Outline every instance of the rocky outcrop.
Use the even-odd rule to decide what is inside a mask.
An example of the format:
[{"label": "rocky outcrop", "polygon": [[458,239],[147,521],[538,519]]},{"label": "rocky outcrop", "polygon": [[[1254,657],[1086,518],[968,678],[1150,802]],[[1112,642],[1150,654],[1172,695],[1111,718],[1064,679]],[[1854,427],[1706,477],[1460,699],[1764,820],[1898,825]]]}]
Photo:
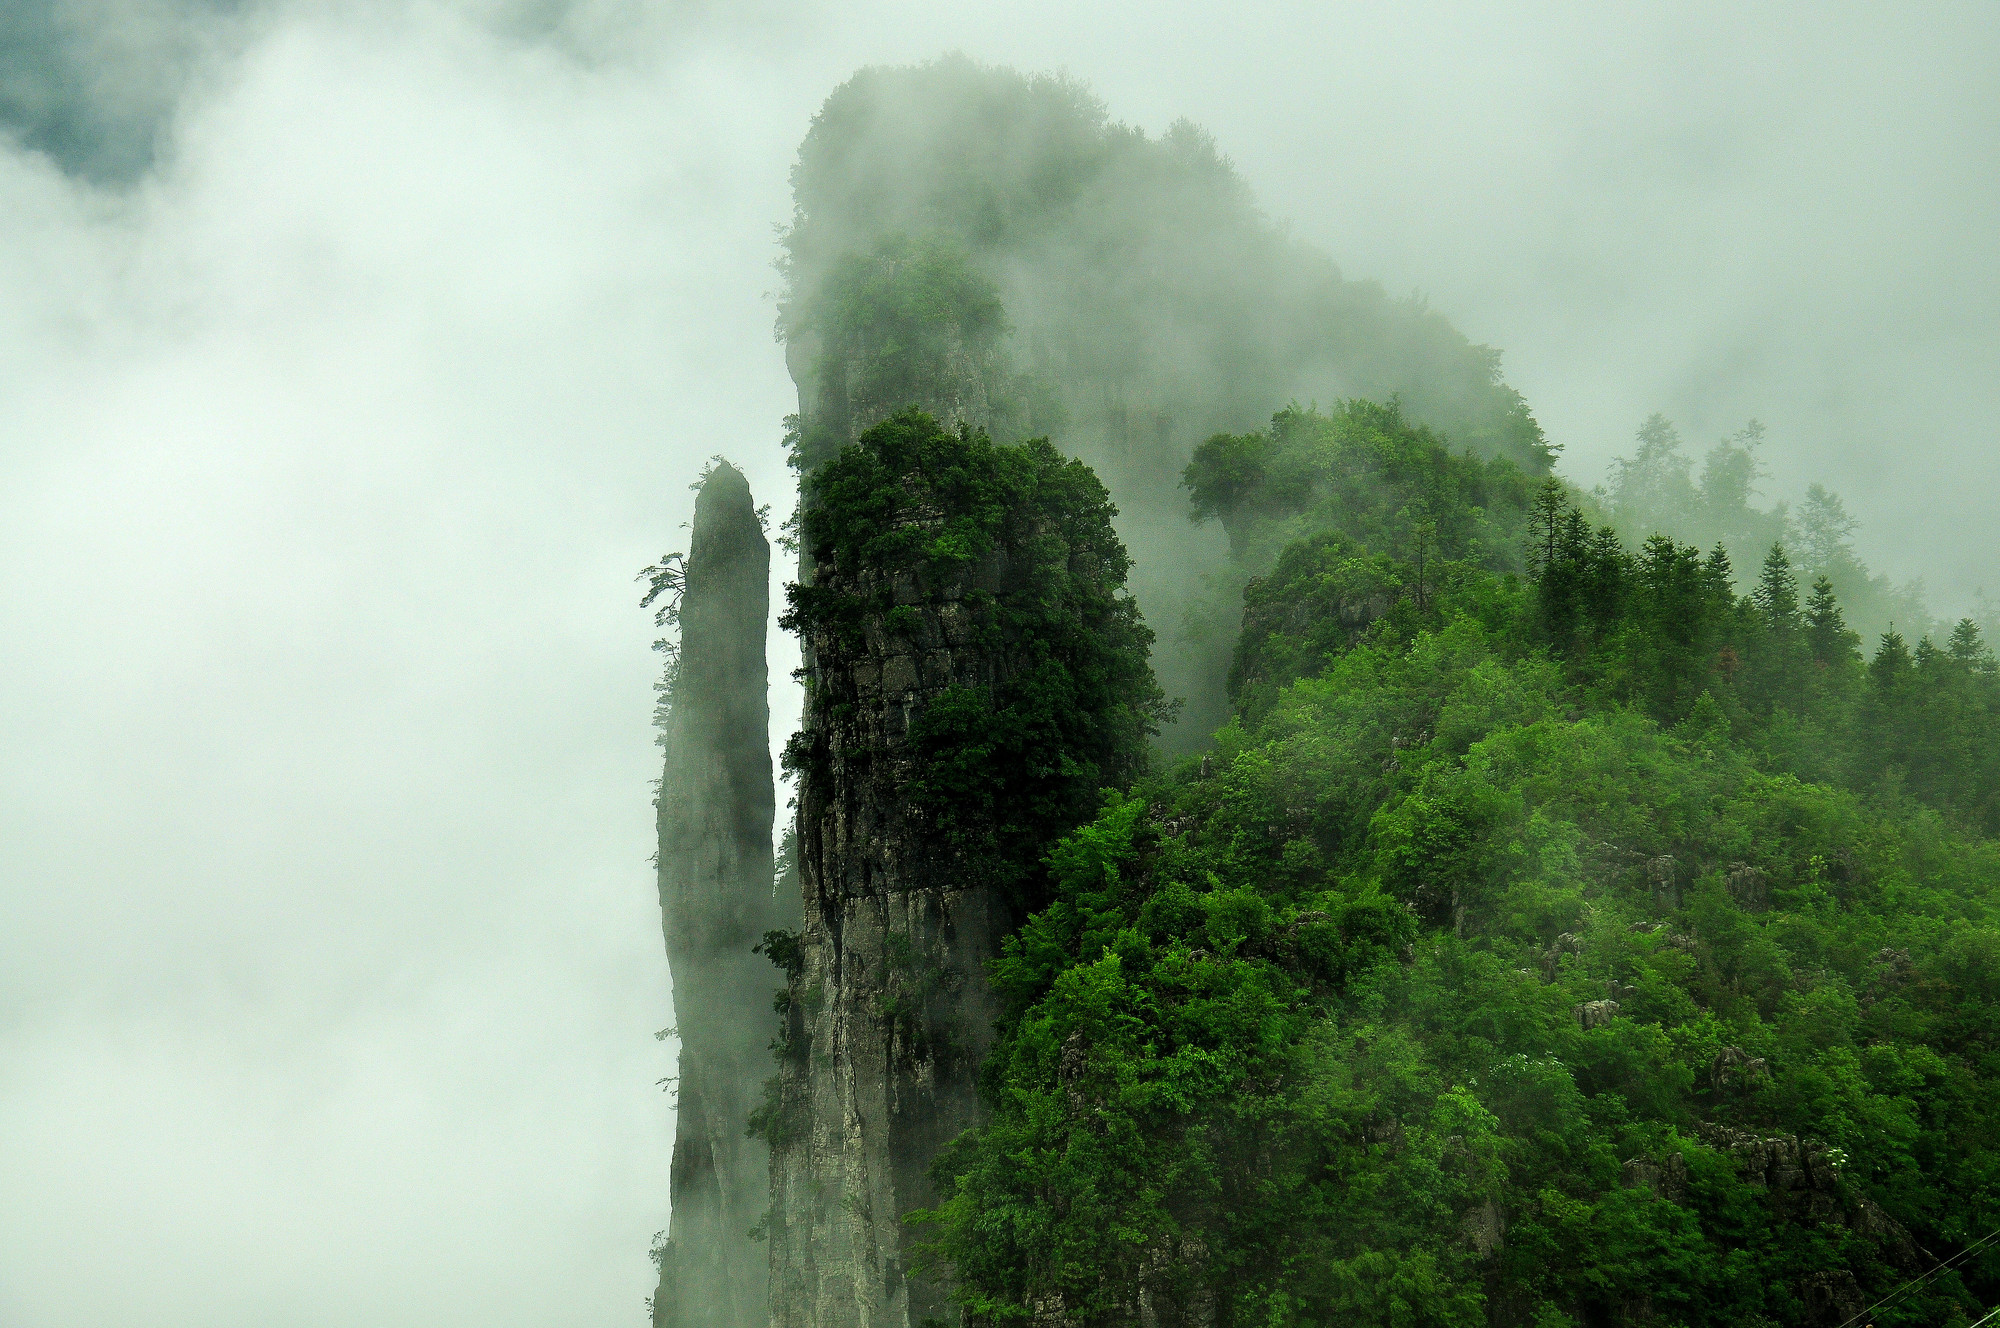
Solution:
[{"label": "rocky outcrop", "polygon": [[[902,570],[819,564],[808,540],[798,563],[800,584],[876,603],[858,642],[827,631],[801,631],[809,700],[796,746],[812,750],[815,769],[800,779],[794,851],[804,906],[803,926],[791,948],[778,1090],[759,1125],[769,1145],[771,1328],[904,1328],[943,1308],[935,1292],[909,1276],[910,1234],[901,1217],[932,1198],[926,1170],[940,1147],[979,1119],[975,1075],[995,1018],[984,970],[1009,922],[991,892],[928,843],[905,803],[911,721],[948,687],[991,687],[999,663],[984,639],[993,624],[991,597],[1008,580],[1005,553],[968,575],[939,582]],[[806,476],[895,411],[914,406],[950,429],[991,427],[1004,374],[995,342],[998,324],[984,313],[993,288],[972,274],[932,255],[893,243],[838,263],[786,334],[787,366],[800,394],[792,460]],[[894,311],[915,306],[930,311],[913,325]]]},{"label": "rocky outcrop", "polygon": [[1325,532],[1289,544],[1268,575],[1252,578],[1244,590],[1242,629],[1228,679],[1230,694],[1238,699],[1259,688],[1268,689],[1320,671],[1327,659],[1356,646],[1402,594],[1404,588],[1393,564],[1384,556],[1370,554],[1344,534]]},{"label": "rocky outcrop", "polygon": [[900,413],[808,481],[802,531],[813,582],[795,588],[787,622],[800,631],[808,667],[807,712],[786,759],[798,776],[796,846],[805,909],[801,932],[786,945],[789,976],[779,1095],[763,1119],[772,1145],[772,1321],[776,1328],[906,1328],[947,1311],[939,1290],[911,1271],[915,1233],[904,1217],[934,1201],[929,1169],[944,1145],[982,1119],[975,1079],[998,1014],[986,967],[1032,898],[1049,843],[1089,813],[1098,788],[1129,778],[1143,757],[1147,707],[1158,694],[1144,663],[1148,636],[1120,587],[1126,562],[1095,478],[1042,441],[1002,448],[913,411]]},{"label": "rocky outcrop", "polygon": [[1703,1129],[1704,1141],[1729,1157],[1744,1180],[1766,1191],[1785,1216],[1796,1220],[1819,1221],[1833,1217],[1843,1209],[1842,1192],[1837,1171],[1825,1148],[1803,1143],[1794,1135],[1763,1136],[1718,1125]]},{"label": "rocky outcrop", "polygon": [[[1838,1152],[1792,1135],[1765,1136],[1724,1126],[1705,1126],[1702,1131],[1703,1141],[1729,1157],[1742,1180],[1765,1192],[1775,1214],[1789,1222],[1807,1226],[1826,1225],[1843,1226],[1873,1243],[1891,1268],[1906,1275],[1918,1274],[1936,1263],[1915,1241],[1908,1230],[1857,1188],[1841,1181]],[[1848,1305],[1855,1284],[1851,1272],[1822,1273],[1800,1290],[1807,1302],[1820,1306],[1812,1322],[1839,1323],[1843,1316],[1833,1312]]]},{"label": "rocky outcrop", "polygon": [[1004,550],[962,578],[938,583],[916,573],[821,565],[816,571],[820,585],[887,602],[850,642],[831,630],[808,634],[813,666],[804,738],[825,767],[800,781],[798,839],[805,917],[787,1030],[784,1111],[775,1142],[771,1239],[774,1328],[900,1328],[938,1310],[934,1295],[908,1277],[910,1233],[901,1218],[932,1198],[926,1170],[940,1147],[979,1119],[974,1073],[988,1043],[995,1012],[984,970],[1008,924],[1005,906],[914,818],[904,792],[914,768],[911,723],[947,688],[995,685],[1003,664],[985,641],[994,619],[990,596],[1006,591],[1012,566]]},{"label": "rocky outcrop", "polygon": [[1621,1170],[1621,1183],[1628,1188],[1646,1188],[1657,1196],[1673,1202],[1684,1200],[1687,1191],[1689,1174],[1685,1158],[1677,1152],[1669,1152],[1658,1161],[1643,1157],[1628,1158]]},{"label": "rocky outcrop", "polygon": [[1563,932],[1557,936],[1541,955],[1543,975],[1547,981],[1554,982],[1561,973],[1561,962],[1564,956],[1582,954],[1582,938],[1574,932]]},{"label": "rocky outcrop", "polygon": [[1768,1062],[1763,1057],[1752,1057],[1737,1046],[1725,1046],[1712,1058],[1709,1074],[1710,1084],[1714,1091],[1720,1093],[1747,1089],[1768,1081],[1770,1076]]},{"label": "rocky outcrop", "polygon": [[802,412],[826,428],[836,445],[852,442],[870,426],[903,407],[914,405],[942,422],[991,429],[1008,411],[1006,376],[996,351],[947,323],[936,331],[931,363],[916,384],[900,390],[870,374],[871,361],[883,352],[877,338],[862,334],[830,345],[815,333],[803,333],[788,344],[788,364],[801,386]]},{"label": "rocky outcrop", "polygon": [[680,1046],[669,1238],[657,1252],[661,1274],[652,1317],[657,1328],[762,1328],[767,1316],[767,1253],[750,1235],[767,1206],[768,1152],[745,1131],[771,1067],[768,1046],[776,1030],[771,967],[751,951],[765,933],[796,921],[796,904],[773,896],[774,784],[769,748],[766,658],[769,547],[746,480],[733,467],[718,462],[701,485],[681,587],[679,662],[669,681],[664,717],[665,765],[658,805],[659,891]]},{"label": "rocky outcrop", "polygon": [[1602,999],[1573,1006],[1572,1014],[1577,1018],[1582,1029],[1589,1030],[1609,1027],[1621,1009],[1619,1001],[1608,999]]},{"label": "rocky outcrop", "polygon": [[1769,905],[1769,875],[1761,869],[1745,863],[1737,862],[1729,865],[1725,875],[1725,886],[1731,898],[1746,911],[1763,912]]},{"label": "rocky outcrop", "polygon": [[965,255],[951,246],[890,236],[870,251],[846,253],[814,281],[789,313],[785,329],[787,366],[800,395],[793,457],[807,471],[890,415],[914,406],[954,431],[960,424],[1008,439],[1029,423],[1025,381],[1013,371],[1000,341],[1006,328],[995,283],[972,269]]}]

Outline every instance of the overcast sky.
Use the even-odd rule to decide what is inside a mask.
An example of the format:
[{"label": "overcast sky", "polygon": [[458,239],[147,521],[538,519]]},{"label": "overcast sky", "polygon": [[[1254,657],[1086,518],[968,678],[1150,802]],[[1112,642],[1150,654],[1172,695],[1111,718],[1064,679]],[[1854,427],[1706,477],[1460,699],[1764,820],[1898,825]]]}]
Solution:
[{"label": "overcast sky", "polygon": [[638,1324],[652,1275],[645,1246],[667,1217],[669,1008],[650,867],[652,633],[631,576],[684,537],[696,467],[725,452],[783,515],[779,419],[793,404],[772,328],[773,226],[788,214],[786,168],[818,101],[857,66],[949,51],[1087,78],[1120,117],[1155,132],[1183,113],[1212,129],[1273,216],[1396,292],[1418,288],[1505,361],[1580,482],[1595,483],[1648,410],[1667,409],[1699,446],[1756,414],[1770,426],[1771,497],[1823,479],[1864,519],[1863,554],[1899,576],[1924,574],[1947,612],[1993,573],[2000,369],[1999,28],[1990,5],[1745,7],[1176,5],[736,4],[443,5],[410,0],[43,0],[0,18],[0,96],[20,137],[0,157],[0,1121],[0,1322],[11,1328]]}]

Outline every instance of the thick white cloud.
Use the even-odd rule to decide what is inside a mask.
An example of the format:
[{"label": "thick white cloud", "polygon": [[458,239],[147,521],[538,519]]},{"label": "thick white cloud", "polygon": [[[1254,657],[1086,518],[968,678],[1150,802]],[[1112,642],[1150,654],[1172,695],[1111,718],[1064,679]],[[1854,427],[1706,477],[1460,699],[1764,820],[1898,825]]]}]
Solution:
[{"label": "thick white cloud", "polygon": [[783,170],[743,171],[743,159],[783,162],[783,140],[746,139],[721,98],[742,88],[699,62],[599,70],[435,16],[337,14],[281,22],[250,47],[223,90],[185,109],[174,156],[129,199],[95,197],[20,156],[5,161],[0,337],[13,371],[0,395],[0,587],[11,646],[0,661],[0,889],[0,1320],[10,1324],[551,1324],[637,1321],[650,1276],[644,1246],[665,1219],[668,1051],[649,1035],[671,1018],[649,875],[652,635],[631,576],[681,536],[693,470],[712,452],[735,454],[781,508],[784,371],[770,334],[769,220],[784,208]]},{"label": "thick white cloud", "polygon": [[981,58],[1084,75],[1122,116],[1156,131],[1183,112],[1213,128],[1273,213],[1394,290],[1420,285],[1477,337],[1493,341],[1586,482],[1649,409],[1677,411],[1698,440],[1759,413],[1771,424],[1774,495],[1824,477],[1869,521],[1864,552],[1955,595],[1979,582],[1999,464],[1986,436],[2000,406],[1991,29],[1979,8],[1638,15],[1494,7],[1161,6],[1148,16],[1043,2],[967,9],[899,2],[815,7],[496,6],[469,19],[446,5],[324,0],[239,10],[227,50],[181,97],[159,165],[129,190],[103,194],[22,151],[0,152],[0,782],[0,1321],[10,1325],[550,1325],[637,1322],[665,1200],[668,999],[649,874],[652,637],[630,576],[682,536],[699,462],[726,452],[781,515],[790,505],[776,439],[790,398],[766,297],[791,152],[821,97],[857,65],[964,49]]}]

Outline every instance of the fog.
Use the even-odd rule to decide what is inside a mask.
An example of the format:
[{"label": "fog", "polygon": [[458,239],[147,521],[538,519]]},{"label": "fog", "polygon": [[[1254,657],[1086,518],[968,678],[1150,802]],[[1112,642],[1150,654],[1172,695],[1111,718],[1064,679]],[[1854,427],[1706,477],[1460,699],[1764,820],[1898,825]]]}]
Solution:
[{"label": "fog", "polygon": [[[1995,256],[2000,36],[1985,5],[1600,12],[1450,5],[1398,12],[1306,6],[1163,7],[1144,17],[1065,6],[487,4],[363,0],[227,5],[58,0],[0,23],[0,98],[20,138],[0,151],[0,602],[9,646],[0,657],[0,1324],[558,1325],[640,1322],[667,1191],[672,1018],[652,878],[652,627],[632,575],[684,538],[700,463],[724,453],[780,515],[790,508],[778,423],[794,402],[772,326],[787,167],[819,101],[858,66],[963,50],[981,60],[1072,72],[1149,133],[1185,114],[1212,131],[1268,210],[1357,276],[1423,292],[1475,339],[1494,344],[1578,483],[1594,484],[1649,411],[1666,410],[1697,449],[1754,415],[1768,424],[1769,499],[1828,483],[1861,519],[1860,553],[1956,614],[1992,576],[1991,500],[2000,482],[2000,256]],[[779,687],[772,720],[781,740],[799,703]],[[774,634],[774,677],[797,658]]]}]

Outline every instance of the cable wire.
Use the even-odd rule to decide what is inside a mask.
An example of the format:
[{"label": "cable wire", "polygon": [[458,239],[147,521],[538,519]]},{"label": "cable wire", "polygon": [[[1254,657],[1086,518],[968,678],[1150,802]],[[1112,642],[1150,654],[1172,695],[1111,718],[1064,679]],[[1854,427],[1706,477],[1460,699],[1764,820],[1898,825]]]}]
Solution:
[{"label": "cable wire", "polygon": [[1996,1229],[1985,1237],[1946,1260],[1939,1263],[1926,1273],[1901,1285],[1880,1300],[1851,1316],[1837,1328],[1847,1328],[1883,1307],[1888,1305],[1982,1248],[2000,1238],[2000,1229]]}]

